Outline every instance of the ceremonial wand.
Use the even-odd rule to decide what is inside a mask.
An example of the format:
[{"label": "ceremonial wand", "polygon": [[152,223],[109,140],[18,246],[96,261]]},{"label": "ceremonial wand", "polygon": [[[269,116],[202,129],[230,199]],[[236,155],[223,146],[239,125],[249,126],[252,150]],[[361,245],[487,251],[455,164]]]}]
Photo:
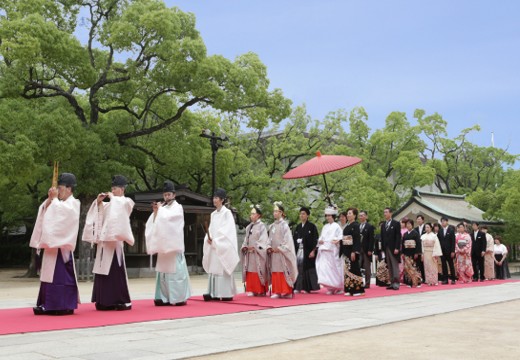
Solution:
[{"label": "ceremonial wand", "polygon": [[52,184],[51,187],[56,188],[57,188],[58,184],[59,167],[59,163],[58,161],[54,161],[53,176],[52,180]]}]

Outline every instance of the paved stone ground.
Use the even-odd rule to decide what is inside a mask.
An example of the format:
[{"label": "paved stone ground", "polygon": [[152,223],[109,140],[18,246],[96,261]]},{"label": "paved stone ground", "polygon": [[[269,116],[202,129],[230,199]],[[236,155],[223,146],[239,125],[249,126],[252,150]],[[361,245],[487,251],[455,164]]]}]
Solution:
[{"label": "paved stone ground", "polygon": [[[188,358],[205,355],[216,358],[264,359],[270,356],[298,356],[304,359],[331,359],[348,357],[373,359],[431,359],[518,359],[520,355],[518,323],[520,312],[520,283],[497,283],[493,286],[442,291],[357,300],[353,302],[307,305],[198,318],[149,322],[87,329],[8,335],[0,336],[0,359],[140,359],[144,360]],[[12,279],[13,272],[0,271],[0,307],[33,306],[38,290],[38,281],[30,279]],[[133,298],[150,298],[153,287],[153,279],[137,279],[129,281]],[[206,285],[204,276],[191,278],[195,294],[202,293]],[[81,283],[80,287],[81,295],[89,297],[92,283]]]},{"label": "paved stone ground", "polygon": [[297,356],[303,359],[337,359],[341,358],[360,359],[415,359],[518,359],[520,355],[518,323],[520,316],[520,300],[493,304],[449,313],[344,332],[249,349],[222,353],[196,358],[202,360],[208,359],[217,360],[224,359],[229,360],[242,359],[255,360],[275,358],[289,358]]}]

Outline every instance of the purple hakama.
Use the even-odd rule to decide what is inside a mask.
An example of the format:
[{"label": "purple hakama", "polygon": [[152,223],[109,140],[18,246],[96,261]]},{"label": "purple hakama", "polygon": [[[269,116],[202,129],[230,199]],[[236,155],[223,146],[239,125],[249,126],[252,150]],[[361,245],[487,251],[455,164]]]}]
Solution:
[{"label": "purple hakama", "polygon": [[119,265],[116,252],[114,253],[110,269],[108,275],[95,274],[92,298],[92,302],[103,307],[113,307],[118,305],[129,304],[131,303],[128,286],[124,258],[124,254],[121,265]]},{"label": "purple hakama", "polygon": [[72,258],[73,254],[67,263],[64,263],[61,251],[61,249],[58,249],[58,257],[57,255],[53,279],[52,283],[41,282],[39,293],[37,301],[37,306],[40,306],[47,311],[53,311],[72,310],[77,309],[78,299],[78,290],[74,268],[74,263]]}]

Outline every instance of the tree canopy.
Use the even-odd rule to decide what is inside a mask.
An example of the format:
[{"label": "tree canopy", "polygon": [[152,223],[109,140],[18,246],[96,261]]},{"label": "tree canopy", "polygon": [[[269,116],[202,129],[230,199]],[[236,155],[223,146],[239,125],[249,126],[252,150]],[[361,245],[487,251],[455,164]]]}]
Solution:
[{"label": "tree canopy", "polygon": [[361,107],[332,111],[322,119],[311,119],[304,105],[293,106],[280,89],[271,89],[266,67],[255,53],[249,52],[231,60],[219,55],[208,55],[203,40],[196,28],[195,15],[167,6],[160,0],[0,0],[0,164],[3,171],[0,177],[0,228],[33,222],[38,205],[50,185],[53,161],[58,159],[62,170],[76,173],[78,180],[78,195],[86,200],[109,187],[111,175],[122,172],[132,180],[130,191],[158,189],[165,178],[187,185],[194,191],[209,195],[211,187],[211,150],[207,140],[199,136],[202,129],[209,129],[217,134],[226,134],[230,139],[217,153],[217,185],[227,189],[240,214],[246,219],[251,204],[263,204],[268,218],[273,200],[285,202],[290,220],[296,221],[300,205],[311,205],[313,221],[321,222],[326,195],[321,177],[283,181],[282,175],[317,153],[357,156],[364,160],[360,165],[326,175],[333,201],[343,210],[352,205],[367,210],[373,222],[381,219],[384,206],[400,206],[414,188],[433,185],[442,192],[469,195],[469,200],[487,212],[488,216],[506,220],[510,229],[514,229],[514,215],[519,211],[518,170],[513,169],[518,157],[503,149],[479,146],[468,141],[468,134],[479,130],[478,126],[469,127],[456,136],[446,133],[447,121],[439,114],[417,109],[410,121],[405,113],[396,111],[389,114],[382,129],[370,129],[368,113]]}]

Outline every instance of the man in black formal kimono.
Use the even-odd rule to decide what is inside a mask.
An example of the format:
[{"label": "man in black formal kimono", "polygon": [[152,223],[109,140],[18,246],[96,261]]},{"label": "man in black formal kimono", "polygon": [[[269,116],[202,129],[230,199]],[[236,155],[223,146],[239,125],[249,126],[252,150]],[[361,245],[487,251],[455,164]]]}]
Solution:
[{"label": "man in black formal kimono", "polygon": [[[319,235],[317,228],[314,224],[308,221],[308,218],[310,214],[310,209],[306,207],[301,207],[300,212],[300,217],[301,223],[296,226],[293,237],[295,248],[297,254],[298,272],[298,277],[294,286],[294,292],[307,292],[316,291],[320,289],[316,272],[315,263],[317,252],[317,243]],[[301,246],[302,250],[298,250]]]},{"label": "man in black formal kimono", "polygon": [[470,234],[472,242],[472,248],[471,253],[473,270],[474,270],[473,280],[476,281],[484,281],[484,257],[487,243],[486,238],[486,234],[479,230],[479,223],[475,222],[472,222],[472,230]]},{"label": "man in black formal kimono", "polygon": [[[442,266],[443,279],[442,284],[448,284],[448,279],[451,279],[451,283],[454,284],[456,283],[456,275],[454,263],[455,255],[455,227],[448,225],[448,219],[445,217],[441,217],[441,227],[437,235],[440,243],[443,254],[441,258]],[[448,266],[449,268],[449,276],[448,273]]]},{"label": "man in black formal kimono", "polygon": [[400,282],[400,273],[399,268],[401,244],[402,241],[400,223],[392,218],[393,212],[391,208],[387,207],[384,211],[384,216],[385,220],[381,227],[381,239],[386,258],[391,284],[386,288],[390,290],[399,290]]},{"label": "man in black formal kimono", "polygon": [[367,211],[361,210],[359,214],[360,223],[361,245],[362,249],[361,254],[361,268],[363,268],[365,272],[365,289],[370,288],[371,276],[371,272],[372,256],[374,249],[375,238],[374,237],[374,226],[368,223],[368,216]]}]

